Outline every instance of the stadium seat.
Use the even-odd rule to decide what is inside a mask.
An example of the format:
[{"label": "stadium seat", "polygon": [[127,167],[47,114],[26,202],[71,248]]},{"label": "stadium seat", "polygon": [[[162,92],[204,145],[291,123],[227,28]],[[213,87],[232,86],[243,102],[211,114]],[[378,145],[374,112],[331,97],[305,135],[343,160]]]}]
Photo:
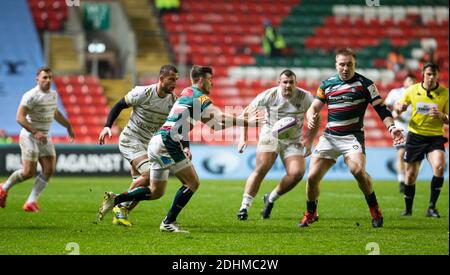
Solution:
[{"label": "stadium seat", "polygon": [[279,71],[278,73],[274,68],[270,67],[263,67],[261,68],[260,69],[260,79],[262,80],[267,79],[271,80],[273,79],[277,79]]},{"label": "stadium seat", "polygon": [[320,75],[321,77],[321,71],[319,69],[315,68],[307,68],[305,73],[306,75],[306,80],[309,81],[313,82],[317,82],[321,81]]},{"label": "stadium seat", "polygon": [[350,5],[348,11],[349,9],[349,16],[354,20],[363,16],[364,14],[364,10],[362,6],[360,5]]},{"label": "stadium seat", "polygon": [[67,18],[68,12],[66,3],[62,0],[28,0],[28,5],[31,11],[36,27],[40,31],[46,30],[51,31],[59,31],[62,29],[63,25]]},{"label": "stadium seat", "polygon": [[436,20],[440,23],[447,21],[448,23],[449,16],[449,12],[448,7],[440,6],[439,7],[435,7],[435,12]]},{"label": "stadium seat", "polygon": [[107,101],[103,94],[103,89],[100,85],[97,77],[92,76],[74,75],[69,76],[61,76],[55,77],[55,83],[68,115],[69,120],[73,124],[75,132],[84,135],[94,135],[87,139],[77,139],[77,142],[96,142],[98,133],[99,133],[109,111],[107,105]]},{"label": "stadium seat", "polygon": [[394,6],[392,9],[392,16],[395,22],[401,21],[405,19],[406,15],[406,10],[404,6]]},{"label": "stadium seat", "polygon": [[348,6],[344,5],[333,5],[332,10],[333,14],[335,15],[336,19],[341,20],[339,19],[346,18],[349,14],[350,12]]},{"label": "stadium seat", "polygon": [[382,70],[380,74],[380,79],[382,83],[390,83],[395,80],[395,73],[393,71],[389,70]]},{"label": "stadium seat", "polygon": [[[263,3],[252,1],[217,1],[213,4],[207,1],[185,0],[181,11],[176,14],[165,14],[162,18],[171,43],[178,44],[180,33],[185,33],[187,40],[187,51],[193,63],[213,64],[215,76],[215,90],[221,92],[214,103],[225,104],[245,102],[245,98],[231,100],[225,97],[233,95],[237,92],[245,97],[253,95],[274,84],[274,79],[282,69],[291,68],[296,74],[299,85],[315,91],[319,82],[328,76],[334,74],[333,53],[336,47],[351,45],[356,50],[358,58],[358,72],[370,78],[385,89],[402,85],[395,74],[386,70],[386,58],[393,46],[399,47],[399,52],[405,56],[407,64],[414,65],[415,56],[411,56],[411,49],[420,48],[420,39],[431,37],[437,41],[438,48],[436,54],[445,61],[443,67],[448,66],[448,30],[444,27],[448,25],[448,11],[434,6],[435,20],[428,20],[426,25],[419,25],[423,13],[421,9],[432,3],[415,0],[408,4],[399,0],[389,0],[378,7],[368,7],[354,0],[346,1],[298,1],[293,4],[274,5],[269,0]],[[268,58],[262,55],[261,43],[263,14],[265,10],[270,11],[269,17],[276,26],[279,21],[279,29],[285,38],[286,43],[292,50],[292,56]],[[175,47],[174,53],[180,52],[179,48]],[[220,76],[225,76],[227,81],[222,80]],[[376,139],[369,143],[379,143]]]},{"label": "stadium seat", "polygon": [[[294,67],[293,69],[292,67],[293,72],[296,74],[297,80],[305,80],[306,78],[306,70],[303,68],[298,67]],[[278,70],[276,71],[280,71],[282,70]]]}]

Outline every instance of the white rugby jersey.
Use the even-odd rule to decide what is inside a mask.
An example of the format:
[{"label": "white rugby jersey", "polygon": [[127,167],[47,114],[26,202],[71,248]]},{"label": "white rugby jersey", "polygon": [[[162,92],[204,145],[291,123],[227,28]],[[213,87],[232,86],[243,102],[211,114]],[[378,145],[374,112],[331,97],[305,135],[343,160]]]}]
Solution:
[{"label": "white rugby jersey", "polygon": [[[411,118],[412,112],[412,105],[409,105],[406,111],[401,114],[400,116],[401,117],[394,120],[396,127],[400,128],[405,131],[408,131],[408,125]],[[390,106],[394,106],[403,96],[406,89],[402,87],[403,88],[399,88],[391,90],[385,100],[386,105]]]},{"label": "white rugby jersey", "polygon": [[259,94],[250,104],[252,106],[256,108],[260,107],[264,107],[266,112],[265,116],[266,124],[262,127],[268,127],[271,129],[275,122],[284,117],[297,117],[299,127],[296,128],[296,132],[292,139],[297,139],[301,137],[303,127],[304,115],[312,103],[314,99],[311,93],[298,87],[294,90],[294,94],[292,98],[288,100],[282,96],[281,88],[277,86],[269,89]]},{"label": "white rugby jersey", "polygon": [[[47,93],[43,92],[38,85],[32,89],[28,91],[24,94],[20,103],[20,106],[24,106],[28,108],[29,112],[26,117],[27,121],[36,129],[42,132],[48,136],[50,128],[54,118],[55,112],[57,109],[57,97],[58,95],[56,91],[50,89]],[[30,135],[32,134],[22,127],[21,134]]]},{"label": "white rugby jersey", "polygon": [[133,107],[133,109],[129,120],[122,133],[133,138],[136,138],[146,143],[150,140],[153,134],[158,131],[165,121],[173,105],[177,98],[174,93],[168,94],[162,99],[157,93],[157,84],[153,84],[148,86],[137,86],[125,95],[125,100],[128,105]]}]

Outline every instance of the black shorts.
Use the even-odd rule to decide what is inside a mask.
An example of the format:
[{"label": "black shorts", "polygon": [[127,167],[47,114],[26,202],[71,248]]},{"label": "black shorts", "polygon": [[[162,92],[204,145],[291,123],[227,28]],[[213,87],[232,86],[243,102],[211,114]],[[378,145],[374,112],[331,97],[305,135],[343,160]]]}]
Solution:
[{"label": "black shorts", "polygon": [[414,163],[412,162],[422,161],[427,154],[435,150],[440,150],[445,151],[444,144],[449,140],[442,136],[425,136],[409,132],[407,137],[406,144],[405,148],[404,161],[408,163]]}]

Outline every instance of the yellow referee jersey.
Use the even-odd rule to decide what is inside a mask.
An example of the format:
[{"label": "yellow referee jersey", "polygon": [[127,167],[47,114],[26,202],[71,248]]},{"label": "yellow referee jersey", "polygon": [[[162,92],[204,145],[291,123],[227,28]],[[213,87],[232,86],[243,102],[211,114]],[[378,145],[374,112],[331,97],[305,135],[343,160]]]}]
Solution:
[{"label": "yellow referee jersey", "polygon": [[410,104],[412,105],[412,116],[409,123],[408,129],[410,132],[425,136],[439,136],[444,134],[443,122],[442,119],[435,119],[430,116],[429,113],[432,108],[436,108],[440,111],[449,114],[449,94],[448,89],[440,85],[435,89],[431,91],[432,99],[427,96],[426,90],[422,87],[422,83],[418,83],[409,87],[405,92],[403,97],[399,102]]}]

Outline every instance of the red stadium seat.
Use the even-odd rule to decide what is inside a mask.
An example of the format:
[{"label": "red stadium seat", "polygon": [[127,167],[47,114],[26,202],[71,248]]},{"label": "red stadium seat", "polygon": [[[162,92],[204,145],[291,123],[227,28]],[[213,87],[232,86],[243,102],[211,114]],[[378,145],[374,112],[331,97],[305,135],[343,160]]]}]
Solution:
[{"label": "red stadium seat", "polygon": [[53,19],[48,21],[48,30],[51,31],[57,31],[61,30],[62,27],[61,22],[62,21],[55,19]]},{"label": "red stadium seat", "polygon": [[54,31],[60,31],[63,26],[64,21],[67,19],[68,12],[67,7],[65,0],[28,0],[28,4],[32,13],[34,21],[36,26],[39,31],[45,30]]}]

